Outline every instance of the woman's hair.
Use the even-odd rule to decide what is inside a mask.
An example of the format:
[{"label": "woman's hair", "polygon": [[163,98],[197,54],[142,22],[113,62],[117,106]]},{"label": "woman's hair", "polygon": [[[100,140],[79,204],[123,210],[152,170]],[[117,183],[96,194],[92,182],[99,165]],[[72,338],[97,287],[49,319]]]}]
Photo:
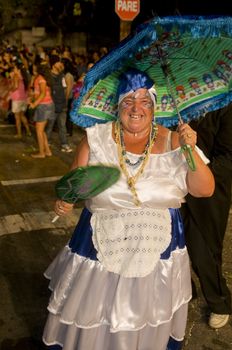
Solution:
[{"label": "woman's hair", "polygon": [[67,73],[72,73],[70,74],[74,75],[76,74],[73,63],[67,58],[62,58],[62,60],[61,60],[64,65],[64,71],[65,75]]},{"label": "woman's hair", "polygon": [[35,64],[37,73],[38,74],[44,77],[48,86],[51,87],[52,87],[52,78],[50,70],[50,66],[49,68],[48,64],[42,62],[38,64]]},{"label": "woman's hair", "polygon": [[20,70],[23,80],[24,85],[26,90],[27,90],[30,84],[30,74],[24,66],[22,62],[20,60],[16,60],[14,63],[15,66]]}]

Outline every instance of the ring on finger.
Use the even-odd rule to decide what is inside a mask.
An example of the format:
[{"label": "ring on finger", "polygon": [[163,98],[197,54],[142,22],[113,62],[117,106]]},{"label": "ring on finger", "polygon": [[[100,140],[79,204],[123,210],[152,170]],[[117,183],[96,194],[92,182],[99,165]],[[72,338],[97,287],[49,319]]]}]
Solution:
[{"label": "ring on finger", "polygon": [[187,137],[190,138],[193,136],[189,133],[187,133]]}]

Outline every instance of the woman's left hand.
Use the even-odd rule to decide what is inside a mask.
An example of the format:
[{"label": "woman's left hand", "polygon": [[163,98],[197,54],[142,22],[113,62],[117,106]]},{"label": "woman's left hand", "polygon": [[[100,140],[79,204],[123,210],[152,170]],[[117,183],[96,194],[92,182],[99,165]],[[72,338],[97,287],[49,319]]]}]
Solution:
[{"label": "woman's left hand", "polygon": [[67,214],[71,211],[72,211],[74,204],[71,204],[61,200],[57,200],[55,204],[54,210],[57,215],[62,216]]},{"label": "woman's left hand", "polygon": [[197,142],[197,134],[188,124],[184,123],[183,124],[179,124],[178,129],[179,136],[179,140],[180,146],[189,145],[192,149],[192,150],[194,149]]}]

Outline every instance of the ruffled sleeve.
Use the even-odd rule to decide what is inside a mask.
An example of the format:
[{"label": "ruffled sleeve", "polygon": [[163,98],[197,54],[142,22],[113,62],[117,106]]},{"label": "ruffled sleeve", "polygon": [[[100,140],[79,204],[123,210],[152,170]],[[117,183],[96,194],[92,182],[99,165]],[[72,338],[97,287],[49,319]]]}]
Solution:
[{"label": "ruffled sleeve", "polygon": [[117,152],[115,152],[116,145],[115,144],[112,137],[112,122],[104,124],[97,124],[93,126],[86,129],[88,142],[90,149],[90,157],[89,164],[93,165],[101,163],[106,165],[117,164],[118,161],[117,156]]}]

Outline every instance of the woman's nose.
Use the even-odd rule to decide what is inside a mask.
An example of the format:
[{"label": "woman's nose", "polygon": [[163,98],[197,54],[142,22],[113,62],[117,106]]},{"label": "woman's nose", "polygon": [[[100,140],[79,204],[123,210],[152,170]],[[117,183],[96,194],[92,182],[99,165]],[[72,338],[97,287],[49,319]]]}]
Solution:
[{"label": "woman's nose", "polygon": [[137,111],[139,107],[139,105],[138,101],[134,100],[132,104],[132,111]]}]

